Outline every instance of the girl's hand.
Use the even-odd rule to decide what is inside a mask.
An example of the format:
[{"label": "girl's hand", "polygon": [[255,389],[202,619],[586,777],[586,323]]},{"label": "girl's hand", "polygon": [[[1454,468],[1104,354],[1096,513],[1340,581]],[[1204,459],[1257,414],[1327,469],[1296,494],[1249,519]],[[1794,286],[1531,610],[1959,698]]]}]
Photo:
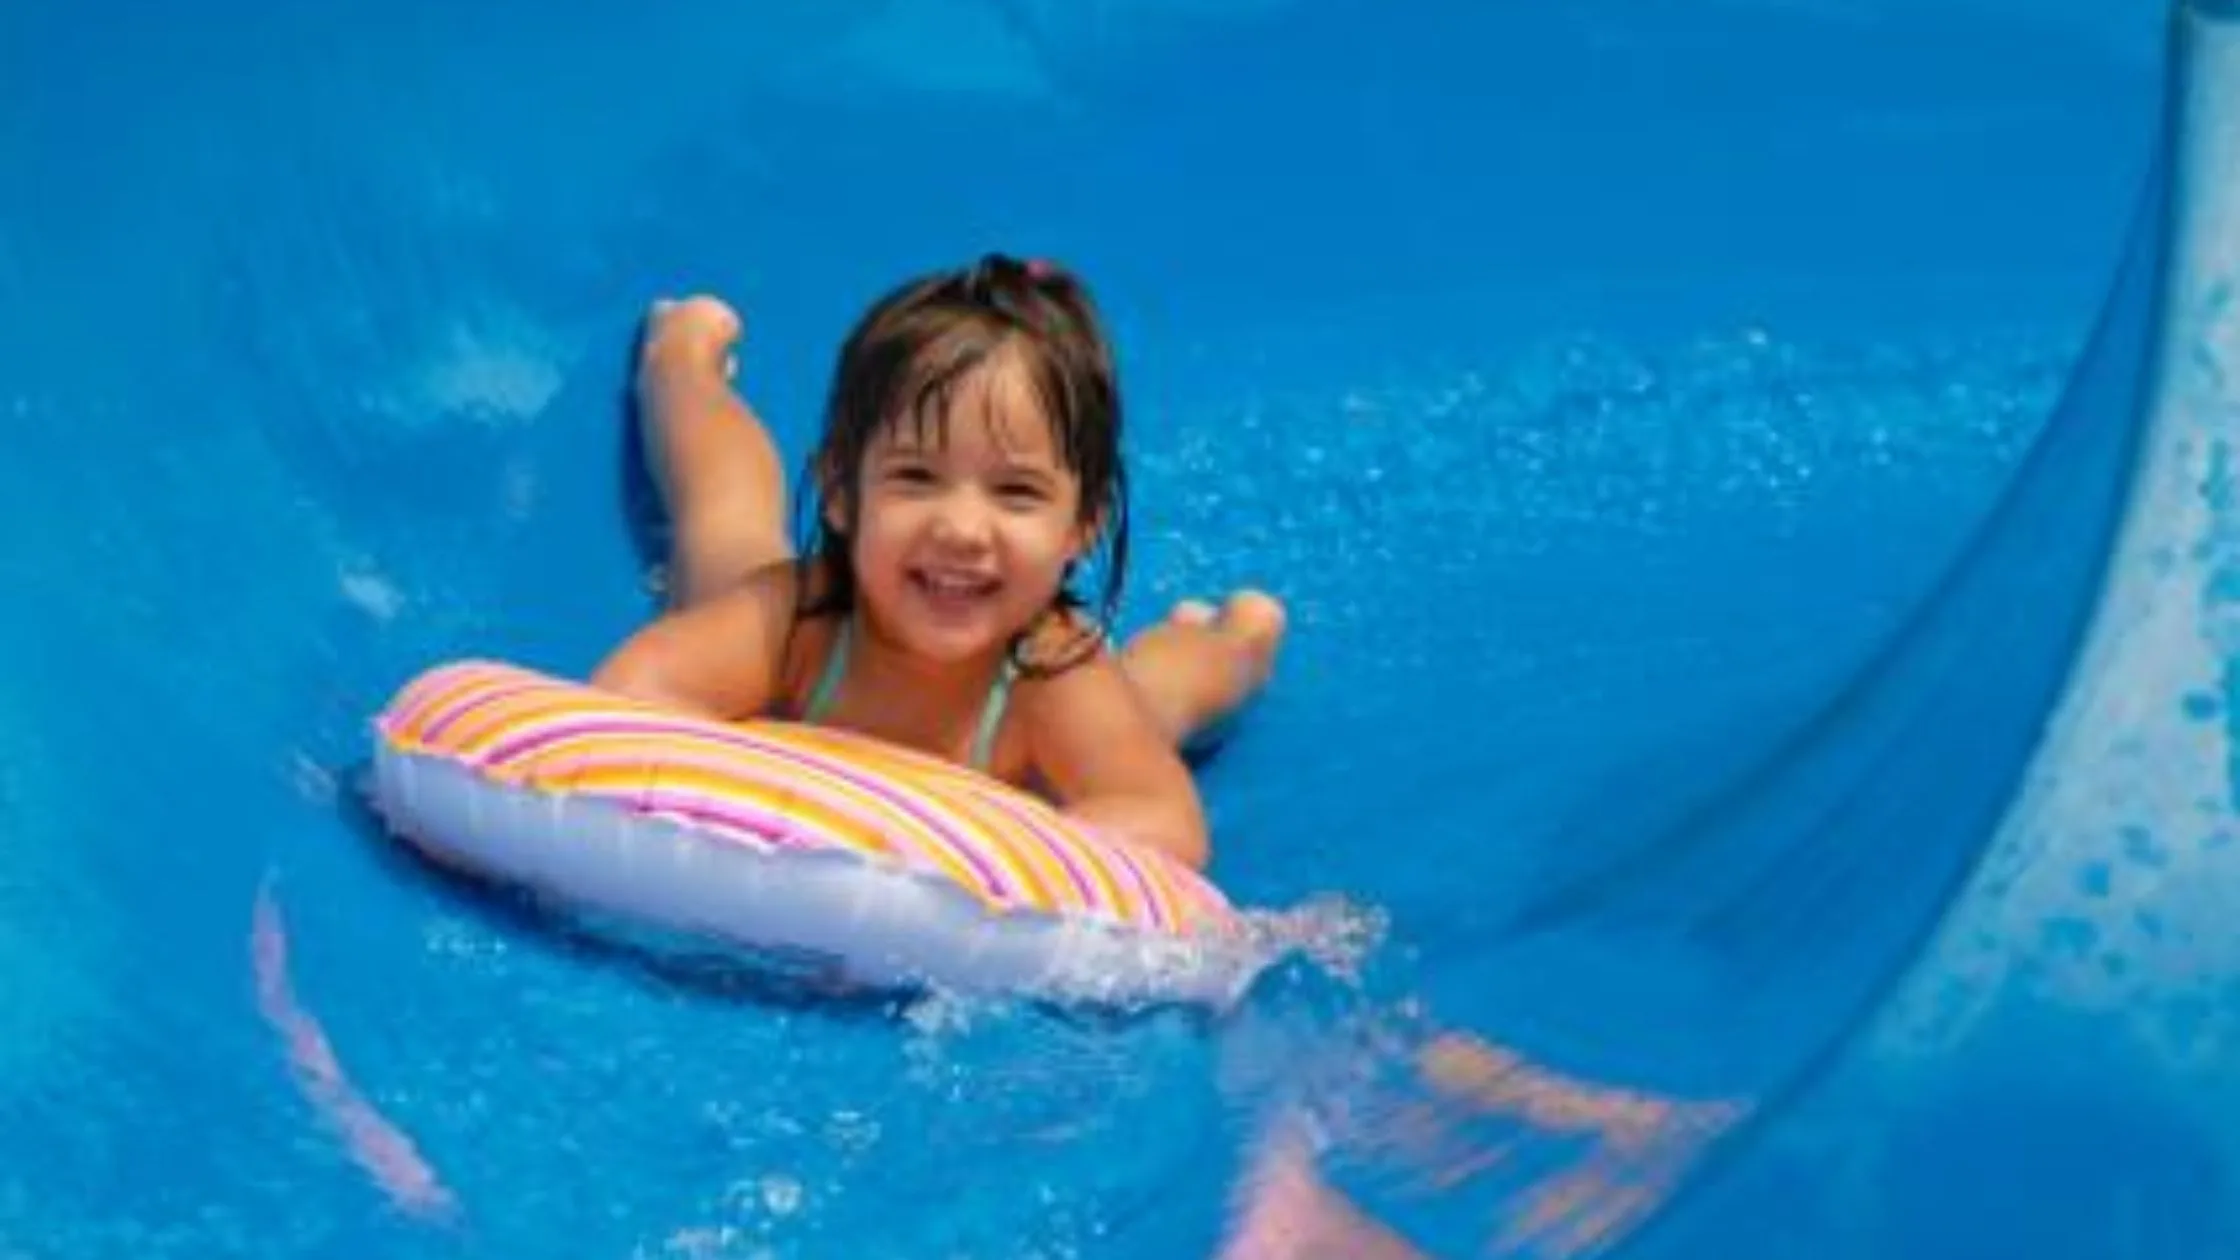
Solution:
[{"label": "girl's hand", "polygon": [[678,300],[654,301],[647,314],[640,357],[642,371],[714,371],[727,381],[736,374],[735,347],[743,332],[743,323],[734,309],[717,297],[698,295]]}]

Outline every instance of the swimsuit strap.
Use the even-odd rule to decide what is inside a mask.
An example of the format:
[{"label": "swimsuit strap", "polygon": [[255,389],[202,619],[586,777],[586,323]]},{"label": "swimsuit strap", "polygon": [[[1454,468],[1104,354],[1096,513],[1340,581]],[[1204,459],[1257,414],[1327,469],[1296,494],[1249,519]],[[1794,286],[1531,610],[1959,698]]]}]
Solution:
[{"label": "swimsuit strap", "polygon": [[[1005,713],[1017,670],[1008,653],[981,711],[970,754],[971,766],[985,772],[991,763],[995,740]],[[845,673],[852,640],[852,617],[844,617],[840,622],[823,668],[802,711],[801,720],[812,723],[819,721],[832,706]]]},{"label": "swimsuit strap", "polygon": [[844,676],[851,643],[852,617],[843,617],[839,624],[822,670],[801,713],[801,721],[812,723],[819,722],[835,700],[839,686]]},{"label": "swimsuit strap", "polygon": [[1015,664],[1007,652],[983,706],[971,753],[971,763],[975,769],[986,771],[992,763],[995,740],[1001,725],[1017,673]]}]

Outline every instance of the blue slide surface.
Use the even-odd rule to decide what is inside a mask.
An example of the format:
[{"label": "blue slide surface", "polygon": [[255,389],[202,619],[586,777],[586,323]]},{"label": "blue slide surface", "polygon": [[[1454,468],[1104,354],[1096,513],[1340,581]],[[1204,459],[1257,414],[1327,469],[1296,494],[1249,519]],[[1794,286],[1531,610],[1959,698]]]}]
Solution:
[{"label": "blue slide surface", "polygon": [[[609,7],[339,0],[317,7],[32,1],[0,20],[0,993],[0,1256],[1210,1257],[1271,1202],[1271,1151],[1302,1157],[1322,1195],[1428,1256],[2240,1258],[2240,923],[2216,907],[2240,900],[2240,11],[2225,0],[1710,0],[1694,7],[1333,0],[904,0]],[[1121,343],[1137,526],[1127,620],[1248,582],[1284,596],[1293,625],[1275,685],[1203,771],[1225,889],[1312,927],[1310,955],[1277,969],[1230,1019],[1099,1021],[937,996],[881,1008],[791,1000],[601,947],[430,875],[372,829],[358,800],[370,713],[422,666],[473,653],[579,674],[653,610],[649,512],[622,409],[635,321],[652,298],[710,289],[747,315],[741,383],[798,459],[847,321],[896,277],[996,248],[1066,259],[1093,283]]]}]

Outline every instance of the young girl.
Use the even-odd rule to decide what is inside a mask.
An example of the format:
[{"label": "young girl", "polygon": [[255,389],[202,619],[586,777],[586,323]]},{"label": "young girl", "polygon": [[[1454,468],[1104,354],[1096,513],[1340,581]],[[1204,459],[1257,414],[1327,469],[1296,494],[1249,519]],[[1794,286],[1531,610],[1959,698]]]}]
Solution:
[{"label": "young girl", "polygon": [[[971,267],[912,280],[875,303],[842,345],[820,440],[804,471],[815,509],[809,548],[797,558],[788,543],[785,484],[772,438],[729,385],[740,321],[721,301],[704,297],[655,306],[640,349],[636,384],[648,461],[671,515],[670,610],[621,644],[592,676],[596,686],[721,719],[775,716],[848,728],[974,766],[1049,797],[1070,816],[1107,834],[1202,867],[1209,850],[1201,802],[1177,747],[1239,706],[1266,680],[1284,626],[1281,605],[1257,591],[1234,594],[1220,611],[1189,601],[1115,654],[1102,635],[1118,597],[1128,534],[1120,400],[1110,351],[1086,289],[1062,269],[991,255]],[[1109,546],[1107,577],[1093,616],[1068,583],[1096,546]]]}]

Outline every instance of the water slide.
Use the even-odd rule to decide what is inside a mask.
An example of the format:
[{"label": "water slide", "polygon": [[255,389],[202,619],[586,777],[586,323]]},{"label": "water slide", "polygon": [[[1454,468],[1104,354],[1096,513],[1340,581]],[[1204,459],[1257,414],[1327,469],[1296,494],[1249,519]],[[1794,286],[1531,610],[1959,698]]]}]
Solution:
[{"label": "water slide", "polygon": [[[1428,1256],[2227,1257],[2237,1252],[2235,935],[2213,908],[2234,894],[2234,204],[2240,15],[2228,4],[1720,0],[1698,6],[979,0],[539,9],[342,0],[315,9],[99,2],[0,12],[0,582],[0,1118],[0,1256],[1207,1256],[1311,1219]],[[898,275],[998,246],[1073,262],[1112,312],[1127,374],[1138,535],[1128,617],[1248,581],[1284,594],[1295,625],[1276,684],[1203,771],[1227,890],[1317,929],[1229,1018],[1108,1021],[942,996],[876,1006],[803,1000],[590,941],[425,870],[378,833],[360,804],[369,713],[426,663],[471,652],[577,673],[651,610],[656,537],[620,408],[634,320],[653,296],[710,288],[748,313],[743,384],[796,455],[812,435],[833,345],[862,302]]]}]

